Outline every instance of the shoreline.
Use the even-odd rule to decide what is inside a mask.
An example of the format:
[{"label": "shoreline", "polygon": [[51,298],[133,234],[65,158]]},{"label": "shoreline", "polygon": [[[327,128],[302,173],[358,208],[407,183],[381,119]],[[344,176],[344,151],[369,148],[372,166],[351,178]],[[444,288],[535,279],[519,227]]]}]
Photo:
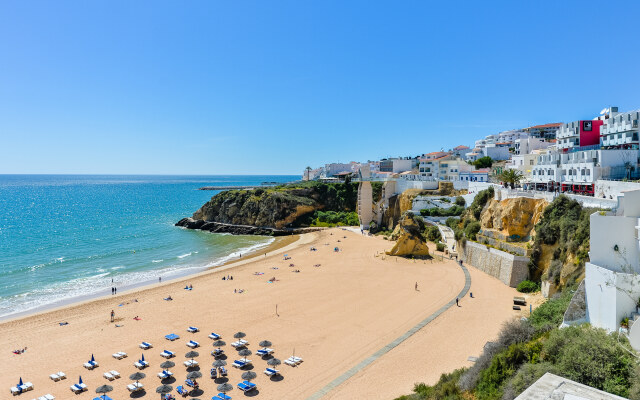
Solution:
[{"label": "shoreline", "polygon": [[254,260],[262,254],[273,255],[283,248],[295,248],[295,244],[301,239],[303,235],[289,235],[291,236],[274,237],[274,241],[268,244],[264,247],[254,249],[249,252],[246,257],[231,260],[227,260],[218,265],[212,266],[203,266],[202,270],[194,272],[186,272],[182,274],[178,274],[161,282],[159,282],[154,279],[127,285],[121,287],[121,294],[115,295],[103,294],[98,292],[69,298],[40,306],[33,309],[0,316],[0,326],[6,323],[15,322],[48,313],[62,311],[68,308],[79,307],[90,303],[94,301],[104,301],[122,296],[126,296],[136,292],[142,292],[146,290],[172,284],[190,279],[190,278],[233,268]]}]

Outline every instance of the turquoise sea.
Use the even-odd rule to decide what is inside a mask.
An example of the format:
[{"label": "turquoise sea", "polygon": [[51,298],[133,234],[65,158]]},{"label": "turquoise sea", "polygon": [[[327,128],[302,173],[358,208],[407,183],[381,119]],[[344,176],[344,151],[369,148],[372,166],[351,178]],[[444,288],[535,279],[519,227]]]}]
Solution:
[{"label": "turquoise sea", "polygon": [[121,290],[131,286],[154,282],[161,276],[164,280],[199,271],[269,244],[274,239],[260,236],[235,236],[187,230],[173,225],[183,217],[189,216],[217,192],[196,190],[202,186],[225,185],[253,185],[265,182],[287,182],[298,180],[301,176],[172,176],[0,175],[0,318],[97,295],[109,295],[114,285]]}]

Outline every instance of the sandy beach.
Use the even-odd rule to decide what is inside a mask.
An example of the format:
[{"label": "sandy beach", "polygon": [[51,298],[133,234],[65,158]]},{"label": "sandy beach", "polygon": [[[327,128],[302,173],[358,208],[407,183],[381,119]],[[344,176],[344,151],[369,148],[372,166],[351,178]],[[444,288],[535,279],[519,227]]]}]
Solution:
[{"label": "sandy beach", "polygon": [[[97,385],[110,384],[115,390],[108,395],[115,400],[133,397],[159,398],[154,389],[161,384],[157,374],[164,359],[159,355],[164,349],[176,352],[173,387],[183,384],[187,373],[183,364],[189,340],[198,340],[201,377],[199,398],[212,398],[218,384],[208,377],[213,360],[210,333],[217,332],[225,342],[230,382],[234,387],[231,397],[256,396],[267,399],[305,399],[401,335],[454,298],[465,285],[464,273],[454,261],[422,261],[380,256],[393,245],[380,237],[368,237],[352,231],[331,229],[300,236],[297,241],[273,249],[265,256],[260,254],[200,274],[38,314],[0,323],[0,349],[6,360],[0,366],[0,390],[9,398],[9,389],[21,378],[34,384],[35,390],[18,396],[29,399],[49,393],[60,399],[93,399]],[[414,335],[327,394],[326,399],[389,398],[410,392],[415,382],[434,383],[441,373],[472,364],[466,358],[479,355],[484,344],[495,337],[503,321],[514,317],[510,302],[516,291],[489,276],[468,266],[474,299],[467,296]],[[236,386],[243,371],[231,367],[232,360],[240,358],[230,344],[236,331],[246,332],[259,390],[244,395]],[[282,379],[270,379],[263,373],[267,362],[255,354],[259,342],[266,339],[274,343],[275,357],[284,360],[294,353],[305,361],[295,368],[281,364]],[[138,371],[133,365],[143,353],[150,366],[144,370],[146,393],[131,396],[126,387],[129,375]],[[80,376],[88,386],[88,391],[75,396],[69,388]],[[123,377],[110,383],[102,375],[109,370],[117,370]],[[81,366],[94,354],[99,368],[89,371]],[[48,376],[58,371],[66,372],[68,379],[54,383]],[[117,360],[110,355],[120,351],[128,353],[128,358]],[[181,338],[171,343],[163,337],[172,332]],[[143,341],[150,342],[154,347],[143,351],[138,346]],[[187,333],[188,326],[197,326],[201,332]],[[26,353],[14,355],[12,350],[26,347]],[[110,323],[110,311],[115,310],[116,322]],[[194,285],[192,292],[183,289],[186,284]],[[221,280],[231,274],[234,280]],[[169,294],[174,301],[163,301]],[[292,258],[284,261],[284,252]]]}]

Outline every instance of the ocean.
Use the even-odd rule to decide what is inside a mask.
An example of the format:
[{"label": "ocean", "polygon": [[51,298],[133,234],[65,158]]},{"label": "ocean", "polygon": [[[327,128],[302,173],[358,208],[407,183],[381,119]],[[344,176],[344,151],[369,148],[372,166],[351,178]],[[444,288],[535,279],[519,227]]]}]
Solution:
[{"label": "ocean", "polygon": [[112,285],[121,289],[146,283],[157,282],[160,276],[165,280],[201,271],[269,244],[275,239],[261,236],[236,236],[189,230],[173,226],[181,218],[189,216],[218,192],[196,190],[203,186],[257,185],[263,182],[287,182],[299,180],[301,176],[141,176],[37,175],[0,175],[0,318],[99,295],[110,295]]}]

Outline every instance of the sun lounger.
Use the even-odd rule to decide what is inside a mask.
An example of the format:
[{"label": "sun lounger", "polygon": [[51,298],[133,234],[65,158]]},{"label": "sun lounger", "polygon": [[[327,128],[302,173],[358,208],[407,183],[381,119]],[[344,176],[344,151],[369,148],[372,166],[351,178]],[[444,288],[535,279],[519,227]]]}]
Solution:
[{"label": "sun lounger", "polygon": [[112,370],[108,372],[116,379],[119,379],[120,378],[120,374],[119,372],[115,370]]},{"label": "sun lounger", "polygon": [[165,379],[170,378],[173,374],[172,372],[165,370],[164,370],[157,374],[157,376],[161,379]]},{"label": "sun lounger", "polygon": [[54,374],[52,374],[48,377],[51,377],[49,378],[55,382],[59,381],[60,380],[62,379],[58,376],[60,375]]},{"label": "sun lounger", "polygon": [[92,400],[114,400],[108,396],[103,394],[104,395],[98,396],[100,397],[96,397]]},{"label": "sun lounger", "polygon": [[264,372],[267,376],[273,376],[278,375],[280,371],[276,369],[270,368],[266,368]]},{"label": "sun lounger", "polygon": [[214,340],[217,340],[221,338],[221,336],[213,332],[208,336],[208,337]]},{"label": "sun lounger", "polygon": [[217,372],[217,368],[212,368],[210,371],[210,375],[212,379],[216,379],[218,374]]},{"label": "sun lounger", "polygon": [[302,358],[293,356],[284,361],[284,364],[294,367],[303,362]]},{"label": "sun lounger", "polygon": [[75,393],[80,393],[87,390],[87,388],[85,384],[75,384],[70,386],[71,391],[72,391]]},{"label": "sun lounger", "polygon": [[136,368],[141,369],[147,368],[149,365],[150,364],[146,361],[138,360],[134,365]]},{"label": "sun lounger", "polygon": [[223,377],[228,375],[228,372],[225,367],[220,367],[219,370],[221,376],[223,376]]},{"label": "sun lounger", "polygon": [[264,349],[260,349],[255,353],[263,357],[273,353],[274,351],[273,349],[269,348],[262,348]]},{"label": "sun lounger", "polygon": [[183,363],[187,368],[194,367],[198,365],[198,362],[195,360],[188,360]]},{"label": "sun lounger", "polygon": [[196,327],[191,326],[186,330],[191,333],[195,333],[199,331],[200,330]]},{"label": "sun lounger", "polygon": [[119,360],[127,357],[127,353],[123,352],[119,352],[112,354],[113,358],[117,359]]},{"label": "sun lounger", "polygon": [[247,359],[248,360],[235,360],[232,365],[233,367],[238,368],[242,368],[246,366],[252,365],[252,361]]},{"label": "sun lounger", "polygon": [[167,350],[164,350],[160,355],[163,357],[168,359],[174,357],[175,355],[175,353]]},{"label": "sun lounger", "polygon": [[55,400],[55,398],[54,396],[50,394],[46,394],[46,395],[38,397],[38,400]]},{"label": "sun lounger", "polygon": [[115,377],[111,374],[109,372],[105,372],[103,375],[107,380],[111,381],[115,380]]},{"label": "sun lounger", "polygon": [[232,346],[235,348],[246,346],[250,343],[249,342],[243,339],[241,339],[235,342],[231,343],[231,347]]},{"label": "sun lounger", "polygon": [[84,363],[84,367],[90,370],[91,370],[97,367],[98,365],[98,363],[97,362],[93,362],[89,361],[89,362]]},{"label": "sun lounger", "polygon": [[185,382],[186,385],[192,387],[196,387],[198,386],[195,381],[194,381],[191,379],[186,379]]},{"label": "sun lounger", "polygon": [[225,353],[223,349],[213,349],[215,350],[211,351],[211,355],[215,357],[220,356]]},{"label": "sun lounger", "polygon": [[60,371],[56,373],[60,379],[61,380],[66,379],[66,374],[64,372]]},{"label": "sun lounger", "polygon": [[244,392],[247,392],[252,390],[256,388],[245,384],[244,382],[241,382],[237,384],[238,389],[239,389]]},{"label": "sun lounger", "polygon": [[138,382],[134,382],[134,383],[127,385],[127,389],[131,392],[135,392],[138,391],[143,390],[144,385],[143,384]]},{"label": "sun lounger", "polygon": [[198,342],[191,340],[187,343],[187,346],[191,348],[195,348],[199,347],[199,342]]},{"label": "sun lounger", "polygon": [[11,394],[15,396],[23,392],[21,390],[17,387],[11,387],[10,390]]},{"label": "sun lounger", "polygon": [[139,346],[141,349],[145,350],[149,349],[153,347],[152,344],[151,344],[147,342],[142,342]]},{"label": "sun lounger", "polygon": [[180,336],[176,334],[169,334],[165,336],[166,339],[172,341],[176,340],[180,338]]},{"label": "sun lounger", "polygon": [[218,395],[213,397],[212,396],[212,400],[230,400],[232,399],[231,396],[229,396],[223,393],[218,393]]},{"label": "sun lounger", "polygon": [[187,390],[182,386],[181,385],[176,387],[176,392],[181,395],[188,395],[188,390]]}]

